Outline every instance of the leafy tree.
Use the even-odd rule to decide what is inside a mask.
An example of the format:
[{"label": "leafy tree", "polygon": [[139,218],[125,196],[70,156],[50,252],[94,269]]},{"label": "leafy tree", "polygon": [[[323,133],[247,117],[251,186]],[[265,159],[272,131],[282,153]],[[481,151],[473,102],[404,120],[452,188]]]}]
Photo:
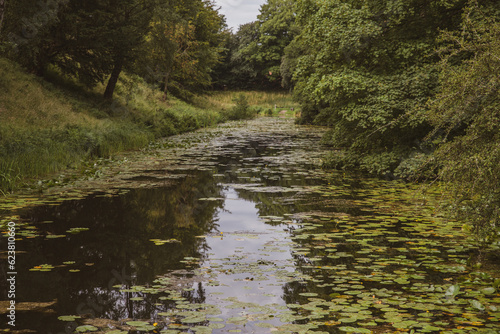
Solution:
[{"label": "leafy tree", "polygon": [[428,138],[442,142],[434,156],[440,166],[440,177],[450,185],[454,195],[454,213],[469,223],[483,241],[490,241],[499,237],[500,219],[500,38],[500,11],[496,2],[470,0],[465,8],[460,29],[442,32],[441,38],[445,44],[440,50],[442,57],[440,80],[440,91],[430,103],[429,120],[436,128]]},{"label": "leafy tree", "polygon": [[410,111],[423,109],[428,99],[435,94],[438,71],[436,66],[438,59],[434,52],[439,29],[455,28],[460,20],[460,10],[463,5],[463,0],[439,1],[423,0],[350,0],[346,1],[334,0],[321,1],[299,0],[297,4],[298,20],[303,29],[301,34],[296,40],[306,54],[299,54],[294,72],[295,94],[302,105],[302,122],[331,125],[332,129],[326,140],[337,148],[345,148],[345,154],[333,154],[330,163],[337,167],[354,167],[378,174],[389,175],[400,166],[403,158],[415,158],[422,149],[421,141],[430,128],[423,113]]},{"label": "leafy tree", "polygon": [[218,61],[222,40],[221,32],[225,26],[224,19],[217,11],[210,0],[184,0],[180,1],[166,0],[84,0],[80,1],[50,0],[41,9],[33,6],[28,0],[19,0],[9,7],[3,39],[10,41],[13,46],[12,55],[30,70],[44,76],[44,70],[50,65],[57,67],[64,73],[77,78],[81,82],[89,86],[108,80],[104,95],[105,99],[111,99],[119,76],[123,69],[138,71],[144,75],[160,71],[164,88],[175,87],[182,91],[197,90],[210,84],[212,69]]},{"label": "leafy tree", "polygon": [[269,82],[280,84],[281,80],[280,68],[285,49],[290,43],[298,32],[298,28],[295,24],[295,0],[269,0],[261,7],[258,19],[260,24],[259,31],[259,37],[257,41],[258,47],[258,52],[253,55],[255,63],[257,64],[261,75],[268,78]]},{"label": "leafy tree", "polygon": [[126,62],[132,62],[136,55],[134,54],[144,42],[144,38],[147,33],[154,9],[154,0],[109,0],[109,7],[111,16],[110,27],[106,40],[111,48],[112,62],[113,68],[104,94],[104,98],[111,99],[120,74]]},{"label": "leafy tree", "polygon": [[67,9],[67,0],[50,0],[46,2],[41,1],[34,3],[28,0],[17,0],[10,2],[7,7],[4,1],[2,28],[0,38],[7,46],[6,51],[6,55],[15,60],[24,66],[30,71],[42,75],[45,67],[49,62],[54,52],[59,46],[56,35],[60,34],[60,30],[54,28],[59,24],[59,14]]},{"label": "leafy tree", "polygon": [[219,81],[219,86],[227,86],[251,89],[267,87],[272,88],[279,88],[281,83],[280,67],[285,48],[297,33],[298,29],[295,25],[294,0],[268,0],[261,8],[257,21],[241,25],[236,33],[226,39],[225,65],[219,66],[217,70]]},{"label": "leafy tree", "polygon": [[7,12],[6,37],[13,47],[11,56],[35,73],[43,75],[47,65],[55,65],[65,73],[78,78],[82,82],[90,86],[103,81],[111,74],[105,93],[106,98],[112,97],[116,81],[123,67],[134,57],[149,28],[149,22],[157,0],[85,0],[76,2],[64,0],[50,0],[45,3],[40,1],[34,7],[31,1],[20,0],[12,4]]},{"label": "leafy tree", "polygon": [[196,91],[211,84],[211,71],[219,61],[223,40],[223,31],[226,27],[224,18],[218,13],[210,1],[188,1],[190,5],[177,5],[174,12],[164,13],[155,17],[145,50],[146,56],[146,62],[150,72],[154,73],[153,77],[155,81],[160,81],[165,92],[172,90],[183,98],[189,96],[188,91]]},{"label": "leafy tree", "polygon": [[[237,86],[244,88],[248,88],[258,86],[262,84],[262,80],[259,76],[259,72],[251,56],[257,52],[257,45],[255,41],[258,37],[259,23],[255,21],[240,26],[238,31],[235,35],[232,42],[232,51],[230,55],[230,59],[231,67],[230,74],[233,79],[233,83]],[[235,83],[233,78],[237,78]]]}]

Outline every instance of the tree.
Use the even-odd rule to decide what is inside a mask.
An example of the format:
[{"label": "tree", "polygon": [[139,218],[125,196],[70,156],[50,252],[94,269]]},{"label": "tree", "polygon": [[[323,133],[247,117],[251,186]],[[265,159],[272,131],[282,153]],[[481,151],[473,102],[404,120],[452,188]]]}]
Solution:
[{"label": "tree", "polygon": [[225,64],[218,67],[216,71],[220,86],[228,86],[248,89],[280,88],[281,80],[280,67],[285,48],[293,39],[299,29],[295,25],[294,0],[268,0],[261,8],[257,21],[241,25],[236,33],[226,38]]},{"label": "tree", "polygon": [[259,25],[257,21],[249,23],[240,26],[238,31],[235,35],[234,42],[234,48],[232,51],[230,61],[232,65],[231,76],[236,77],[240,87],[245,88],[262,85],[262,81],[259,77],[259,72],[252,57],[253,54],[257,53],[257,46],[256,41],[258,37],[258,33]]},{"label": "tree", "polygon": [[59,22],[59,14],[67,9],[67,0],[50,0],[46,2],[39,1],[35,5],[32,1],[26,0],[18,0],[9,3],[8,8],[4,1],[2,27],[0,38],[6,45],[6,55],[20,63],[32,72],[42,75],[45,67],[50,61],[56,50],[59,46],[56,35],[60,34],[61,30],[55,29]]},{"label": "tree", "polygon": [[109,5],[103,8],[109,15],[110,19],[108,32],[104,39],[109,45],[112,61],[112,70],[104,95],[104,99],[111,99],[120,74],[125,64],[132,62],[140,46],[141,46],[148,31],[150,22],[155,8],[155,4],[154,0],[110,0]]},{"label": "tree", "polygon": [[298,28],[295,24],[295,0],[269,0],[261,7],[258,19],[260,24],[259,31],[259,36],[257,42],[258,48],[258,52],[253,55],[255,61],[263,76],[268,78],[270,82],[280,85],[282,80],[280,66],[286,48],[298,33]]},{"label": "tree", "polygon": [[295,95],[302,105],[302,122],[331,125],[332,129],[326,140],[336,148],[345,148],[344,153],[331,155],[330,164],[335,167],[360,168],[366,171],[392,177],[395,170],[401,173],[406,160],[415,158],[422,149],[422,140],[430,128],[422,112],[409,112],[423,109],[428,99],[435,94],[438,71],[437,66],[438,58],[434,52],[439,29],[456,28],[460,20],[460,10],[463,5],[463,0],[444,1],[418,0],[350,0],[346,1],[334,0],[323,1],[299,0],[297,4],[298,20],[303,29],[297,40],[303,47],[305,54],[299,54],[294,73]]},{"label": "tree", "polygon": [[439,141],[441,143],[434,156],[440,167],[440,178],[451,187],[453,198],[453,212],[468,223],[482,241],[492,241],[499,237],[500,221],[500,44],[500,14],[495,2],[470,0],[465,8],[460,29],[442,32],[441,37],[445,45],[439,49],[442,56],[440,80],[440,91],[430,103],[430,109],[427,115],[435,129],[429,136],[429,140]]},{"label": "tree", "polygon": [[0,0],[0,33],[1,35],[3,25],[5,9],[6,9],[6,5],[7,1],[5,0]]},{"label": "tree", "polygon": [[147,38],[147,43],[145,49],[145,61],[154,81],[161,82],[164,92],[171,91],[182,97],[186,98],[190,95],[189,91],[196,91],[211,85],[211,71],[219,61],[223,40],[223,32],[226,26],[224,18],[219,14],[210,1],[193,1],[187,0],[183,3],[175,6],[173,11],[166,12],[156,16],[152,24],[152,29]]}]

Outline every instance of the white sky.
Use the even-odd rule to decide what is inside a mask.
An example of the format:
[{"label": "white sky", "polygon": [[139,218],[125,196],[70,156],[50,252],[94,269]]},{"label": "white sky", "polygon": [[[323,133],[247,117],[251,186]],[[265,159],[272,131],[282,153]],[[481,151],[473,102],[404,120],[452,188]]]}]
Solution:
[{"label": "white sky", "polygon": [[220,12],[226,17],[226,21],[229,28],[233,28],[233,32],[237,32],[239,25],[251,22],[256,20],[259,13],[260,6],[264,4],[267,0],[214,0],[217,7],[221,7]]}]

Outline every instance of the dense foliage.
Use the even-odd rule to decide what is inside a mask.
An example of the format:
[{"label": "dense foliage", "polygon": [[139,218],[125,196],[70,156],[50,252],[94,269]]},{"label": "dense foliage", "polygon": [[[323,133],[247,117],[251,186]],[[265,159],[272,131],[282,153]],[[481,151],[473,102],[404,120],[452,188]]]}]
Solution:
[{"label": "dense foliage", "polygon": [[438,73],[437,64],[439,59],[435,53],[436,41],[440,29],[454,29],[458,26],[462,1],[319,1],[302,0],[298,4],[299,23],[304,27],[301,38],[308,47],[303,54],[298,57],[294,75],[296,96],[303,105],[302,121],[330,125],[332,129],[327,140],[333,147],[346,149],[343,154],[332,155],[331,164],[337,167],[359,167],[370,172],[384,175],[405,174],[409,159],[417,159],[423,150],[421,140],[430,129],[422,109],[429,98],[436,92]]},{"label": "dense foliage", "polygon": [[227,36],[227,50],[225,54],[224,61],[218,69],[218,87],[259,88],[280,89],[282,80],[281,63],[286,48],[297,34],[299,30],[295,23],[295,14],[294,10],[295,0],[268,0],[261,8],[257,21],[252,22],[241,25],[236,33]]},{"label": "dense foliage", "polygon": [[450,186],[455,201],[452,210],[467,221],[484,240],[497,238],[500,218],[499,140],[498,115],[499,108],[500,32],[499,25],[500,9],[495,1],[461,0],[445,1],[331,0],[325,1],[299,0],[296,7],[298,24],[303,31],[287,46],[281,67],[286,69],[294,88],[295,95],[302,106],[302,123],[328,124],[332,129],[324,140],[334,148],[327,164],[336,168],[357,169],[388,177],[427,178],[435,173]]},{"label": "dense foliage", "polygon": [[442,141],[434,156],[440,167],[440,175],[451,187],[455,196],[453,211],[468,222],[476,231],[482,241],[490,241],[500,237],[500,164],[500,8],[495,3],[491,6],[481,6],[475,1],[471,1],[465,9],[460,29],[455,31],[447,31],[442,34],[442,39],[445,44],[440,50],[442,57],[440,80],[440,91],[430,104],[430,109],[427,115],[430,122],[436,127],[429,137]]},{"label": "dense foliage", "polygon": [[211,1],[205,0],[185,0],[181,1],[159,0],[95,0],[75,1],[59,0],[39,1],[34,5],[32,1],[20,0],[7,5],[0,38],[6,47],[7,54],[33,72],[44,77],[48,68],[55,68],[89,86],[108,80],[104,96],[111,100],[118,79],[122,70],[134,71],[160,84],[166,92],[170,85],[183,88],[178,90],[192,90],[210,85],[211,81],[210,73],[218,60],[222,45],[222,33],[226,27],[224,18],[219,14]]},{"label": "dense foliage", "polygon": [[237,33],[228,35],[223,72],[218,81],[233,87],[276,87],[278,83],[287,88],[292,88],[296,99],[302,105],[300,123],[328,125],[331,129],[323,141],[333,147],[325,165],[330,167],[360,170],[389,178],[426,179],[438,177],[449,185],[455,200],[452,210],[468,221],[484,239],[495,237],[500,217],[500,164],[498,116],[499,105],[500,39],[499,27],[500,7],[492,0],[269,0],[262,7],[257,21],[241,26]]}]

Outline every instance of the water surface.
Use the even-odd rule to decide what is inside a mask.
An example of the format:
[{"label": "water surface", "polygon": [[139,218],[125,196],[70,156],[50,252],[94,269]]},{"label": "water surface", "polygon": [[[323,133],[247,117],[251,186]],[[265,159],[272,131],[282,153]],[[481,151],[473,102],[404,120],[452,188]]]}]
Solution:
[{"label": "water surface", "polygon": [[325,148],[319,144],[323,129],[295,126],[291,120],[263,118],[170,138],[100,169],[88,180],[53,189],[40,196],[20,196],[1,206],[5,221],[14,220],[18,226],[17,255],[17,331],[41,333],[106,332],[111,334],[144,332],[249,333],[301,333],[314,332],[337,333],[430,333],[499,333],[500,298],[495,283],[500,269],[494,254],[482,259],[487,270],[479,270],[469,265],[478,253],[476,247],[466,240],[458,223],[436,216],[434,203],[441,194],[437,190],[421,194],[414,185],[363,178],[347,173],[321,170],[319,166]]}]

